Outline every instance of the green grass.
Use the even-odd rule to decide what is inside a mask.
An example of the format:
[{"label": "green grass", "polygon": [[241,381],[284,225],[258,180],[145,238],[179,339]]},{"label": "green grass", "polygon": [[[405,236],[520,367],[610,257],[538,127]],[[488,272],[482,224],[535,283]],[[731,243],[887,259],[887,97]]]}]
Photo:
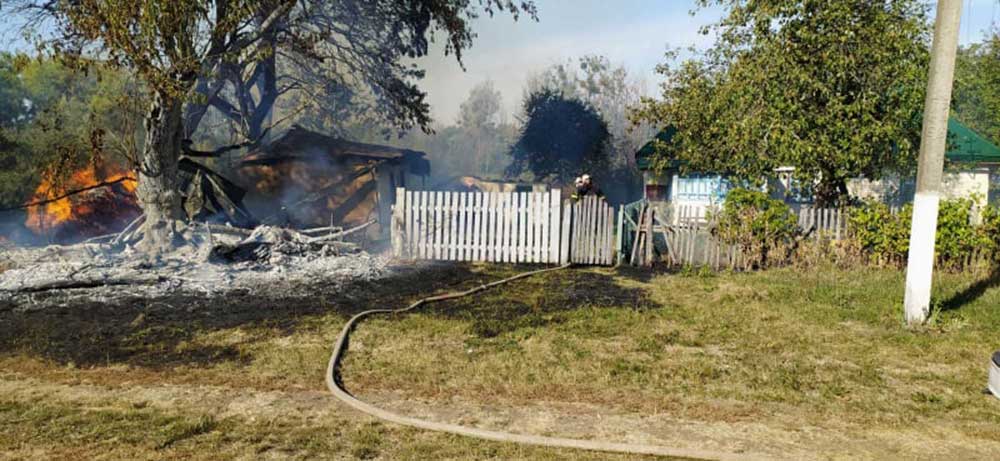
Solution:
[{"label": "green grass", "polygon": [[[867,458],[953,456],[985,459],[1000,443],[1000,402],[982,394],[989,355],[1000,346],[1000,289],[993,279],[941,273],[934,288],[935,312],[928,325],[909,329],[902,323],[902,272],[824,268],[711,275],[697,270],[674,274],[575,268],[523,280],[473,297],[432,305],[410,315],[374,317],[354,332],[342,375],[349,390],[363,398],[393,395],[402,400],[446,406],[473,404],[488,406],[470,419],[472,425],[504,408],[573,408],[580,427],[556,424],[541,429],[549,435],[586,435],[588,417],[619,417],[636,422],[646,415],[667,415],[695,433],[663,436],[681,441],[716,440],[725,449],[728,436],[705,431],[751,428],[741,449],[775,453],[816,451]],[[521,270],[507,266],[441,266],[414,271],[400,280],[256,306],[247,298],[191,310],[158,308],[150,304],[0,315],[9,329],[0,335],[0,382],[6,390],[0,401],[0,451],[66,457],[222,459],[236,457],[387,459],[629,459],[633,458],[496,444],[396,427],[367,419],[336,404],[324,394],[323,375],[331,343],[348,315],[366,307],[403,306],[421,296],[468,287]],[[149,405],[135,393],[167,385],[177,404]],[[198,396],[205,386],[230,390],[212,398]],[[322,403],[328,410],[304,411]],[[233,415],[222,410],[247,407]]]}]

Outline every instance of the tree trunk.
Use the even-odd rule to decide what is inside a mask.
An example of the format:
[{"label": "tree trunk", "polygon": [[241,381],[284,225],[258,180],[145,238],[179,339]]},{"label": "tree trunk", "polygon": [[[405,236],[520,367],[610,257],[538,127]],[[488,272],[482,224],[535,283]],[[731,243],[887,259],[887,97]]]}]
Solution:
[{"label": "tree trunk", "polygon": [[815,193],[815,197],[816,205],[822,207],[832,207],[837,206],[847,201],[848,197],[848,192],[846,180],[842,178],[834,178],[836,179],[823,180],[818,184]]},{"label": "tree trunk", "polygon": [[184,127],[183,121],[182,102],[179,98],[168,94],[157,92],[150,103],[145,122],[145,143],[139,167],[138,198],[145,215],[144,238],[140,245],[141,249],[154,254],[163,252],[174,246],[177,236],[175,226],[176,221],[184,218],[178,187],[178,162]]}]

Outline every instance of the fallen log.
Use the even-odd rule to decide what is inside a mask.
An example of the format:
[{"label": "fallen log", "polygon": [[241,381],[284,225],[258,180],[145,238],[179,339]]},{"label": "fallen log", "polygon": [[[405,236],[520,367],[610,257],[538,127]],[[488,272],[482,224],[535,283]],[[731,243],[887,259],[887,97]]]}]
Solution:
[{"label": "fallen log", "polygon": [[377,222],[377,220],[371,220],[367,222],[350,229],[339,232],[329,234],[324,236],[312,237],[305,240],[310,243],[324,242],[325,241],[342,238],[352,234],[357,233]]},{"label": "fallen log", "polygon": [[161,276],[155,276],[151,277],[138,277],[116,278],[106,279],[102,278],[80,279],[82,280],[71,279],[55,280],[27,286],[19,287],[15,289],[0,289],[0,292],[17,293],[35,293],[55,290],[68,289],[93,288],[108,286],[147,285],[152,285],[163,282],[168,281],[168,278]]}]

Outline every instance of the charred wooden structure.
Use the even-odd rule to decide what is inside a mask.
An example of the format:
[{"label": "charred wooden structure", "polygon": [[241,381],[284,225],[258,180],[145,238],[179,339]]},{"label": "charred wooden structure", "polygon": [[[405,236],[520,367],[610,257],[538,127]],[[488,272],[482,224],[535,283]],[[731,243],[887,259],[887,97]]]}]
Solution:
[{"label": "charred wooden structure", "polygon": [[420,188],[430,172],[430,165],[423,152],[380,145],[354,142],[318,133],[296,125],[274,141],[251,152],[242,161],[238,170],[238,182],[249,192],[245,198],[248,208],[266,224],[297,227],[332,226],[355,226],[374,219],[380,224],[372,231],[380,236],[388,236],[389,220],[396,187]]}]

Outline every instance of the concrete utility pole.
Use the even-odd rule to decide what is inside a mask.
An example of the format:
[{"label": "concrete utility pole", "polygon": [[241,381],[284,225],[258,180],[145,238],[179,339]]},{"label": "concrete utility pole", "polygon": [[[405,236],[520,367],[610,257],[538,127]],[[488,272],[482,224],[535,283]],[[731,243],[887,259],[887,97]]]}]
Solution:
[{"label": "concrete utility pole", "polygon": [[906,322],[911,325],[922,323],[927,319],[929,312],[935,241],[949,113],[959,32],[962,0],[938,0],[934,35],[931,53],[929,78],[926,97],[919,156],[916,190],[914,201],[907,269],[904,307]]}]

